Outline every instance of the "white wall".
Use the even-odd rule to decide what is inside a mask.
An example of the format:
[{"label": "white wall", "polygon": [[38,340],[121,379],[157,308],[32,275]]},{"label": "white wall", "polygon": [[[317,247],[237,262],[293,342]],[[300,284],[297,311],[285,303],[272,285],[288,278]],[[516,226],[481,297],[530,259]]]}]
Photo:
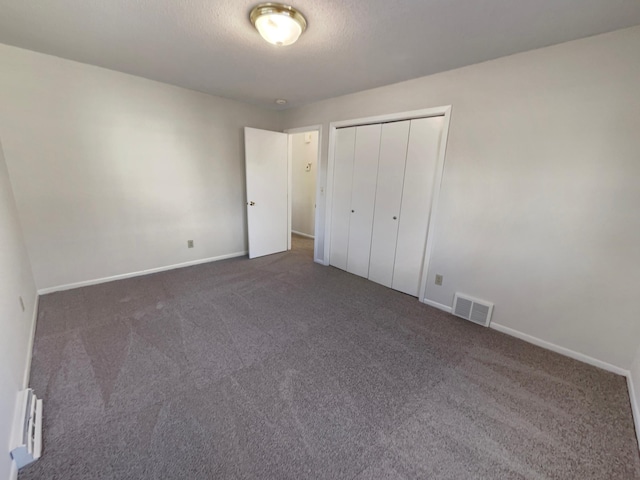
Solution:
[{"label": "white wall", "polygon": [[[286,111],[283,127],[295,127],[445,105],[453,106],[446,160],[426,298],[451,307],[454,292],[459,291],[496,303],[493,322],[625,369],[630,367],[640,336],[637,295],[640,290],[640,189],[637,182],[640,177],[640,61],[640,27],[633,28],[520,54],[390,86],[349,95]],[[326,185],[328,133],[324,133],[320,174],[322,185]],[[441,288],[433,283],[436,272],[445,275]],[[319,215],[324,218],[324,204],[318,202]]]},{"label": "white wall", "polygon": [[[0,446],[0,478],[9,478],[12,467],[12,462],[9,456],[8,450],[17,392],[26,387],[26,372],[30,362],[31,345],[37,296],[28,255],[25,247],[1,143],[0,145],[0,333]],[[26,309],[23,313],[19,300],[21,295]]]},{"label": "white wall", "polygon": [[[318,146],[318,131],[291,134],[292,150],[292,230],[299,233],[314,236],[316,183]],[[310,162],[311,166],[309,172],[305,169]],[[309,138],[310,142],[306,143],[305,138]]]},{"label": "white wall", "polygon": [[[279,126],[279,113],[120,73],[0,44],[0,133],[37,285],[41,289],[246,251],[246,226],[244,164],[242,128],[246,126],[276,130]],[[188,239],[194,239],[195,248],[187,249]]]}]

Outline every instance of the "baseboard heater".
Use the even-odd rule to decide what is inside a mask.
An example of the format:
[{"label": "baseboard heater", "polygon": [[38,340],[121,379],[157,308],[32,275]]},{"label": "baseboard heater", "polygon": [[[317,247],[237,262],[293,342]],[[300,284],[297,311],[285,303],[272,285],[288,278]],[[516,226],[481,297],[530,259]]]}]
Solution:
[{"label": "baseboard heater", "polygon": [[33,390],[29,388],[18,393],[18,414],[14,420],[14,424],[12,432],[11,455],[19,469],[35,461],[41,456],[42,446],[42,415],[43,407],[42,400],[37,398]]},{"label": "baseboard heater", "polygon": [[458,293],[454,295],[453,314],[477,324],[488,327],[491,320],[492,312],[494,306],[492,303],[481,300]]}]

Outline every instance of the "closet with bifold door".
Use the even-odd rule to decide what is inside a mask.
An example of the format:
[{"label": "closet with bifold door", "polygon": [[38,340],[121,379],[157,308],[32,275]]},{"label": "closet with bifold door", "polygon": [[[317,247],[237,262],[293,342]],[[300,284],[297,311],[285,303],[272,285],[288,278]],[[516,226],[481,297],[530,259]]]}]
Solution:
[{"label": "closet with bifold door", "polygon": [[332,215],[330,242],[330,264],[336,267],[413,296],[418,296],[421,282],[436,171],[444,122],[444,116],[424,118],[342,128],[337,129],[335,139]]}]

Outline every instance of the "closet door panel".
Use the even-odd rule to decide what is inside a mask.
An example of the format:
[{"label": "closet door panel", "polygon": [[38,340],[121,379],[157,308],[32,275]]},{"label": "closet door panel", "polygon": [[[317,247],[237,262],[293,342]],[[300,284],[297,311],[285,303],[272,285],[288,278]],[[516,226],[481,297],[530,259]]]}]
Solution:
[{"label": "closet door panel", "polygon": [[378,179],[375,199],[374,216],[369,269],[369,279],[388,287],[392,285],[403,185],[410,121],[382,124],[378,173]]},{"label": "closet door panel", "polygon": [[392,288],[418,297],[428,230],[435,173],[444,118],[440,117],[411,120],[399,225],[393,276]]},{"label": "closet door panel", "polygon": [[351,219],[349,227],[349,237],[347,259],[347,271],[360,276],[368,277],[375,197],[381,132],[381,124],[357,127],[356,134],[351,203]]},{"label": "closet door panel", "polygon": [[334,174],[333,183],[330,249],[330,264],[343,270],[347,270],[347,252],[349,241],[349,226],[351,218],[351,203],[356,127],[350,127],[336,130],[334,159]]}]

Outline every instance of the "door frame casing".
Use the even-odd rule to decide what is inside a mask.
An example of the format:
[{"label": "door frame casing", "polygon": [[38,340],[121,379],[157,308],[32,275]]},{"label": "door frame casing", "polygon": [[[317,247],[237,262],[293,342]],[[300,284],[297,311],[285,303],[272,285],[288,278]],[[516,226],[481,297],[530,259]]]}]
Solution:
[{"label": "door frame casing", "polygon": [[[318,232],[322,231],[319,219],[317,206],[322,188],[321,183],[320,167],[322,143],[322,124],[292,128],[284,130],[284,133],[288,134],[288,249],[291,249],[292,211],[292,173],[293,167],[292,134],[311,132],[318,132],[318,143],[316,157],[316,175],[314,219],[314,236],[317,240]],[[320,243],[314,240],[314,261],[318,263],[323,263],[319,256],[318,245]]]},{"label": "door frame casing", "polygon": [[[325,210],[325,224],[322,233],[324,246],[323,259],[319,260],[316,252],[316,261],[328,266],[330,257],[330,243],[331,233],[333,189],[335,165],[335,140],[336,130],[340,128],[388,122],[440,116],[444,117],[443,127],[435,172],[431,208],[429,212],[428,230],[422,273],[419,289],[419,300],[424,303],[426,292],[428,270],[434,243],[436,219],[443,175],[447,143],[452,109],[451,105],[368,117],[332,122],[329,125],[328,163],[327,168]],[[316,212],[316,239],[320,231],[317,224],[318,216]]]}]

